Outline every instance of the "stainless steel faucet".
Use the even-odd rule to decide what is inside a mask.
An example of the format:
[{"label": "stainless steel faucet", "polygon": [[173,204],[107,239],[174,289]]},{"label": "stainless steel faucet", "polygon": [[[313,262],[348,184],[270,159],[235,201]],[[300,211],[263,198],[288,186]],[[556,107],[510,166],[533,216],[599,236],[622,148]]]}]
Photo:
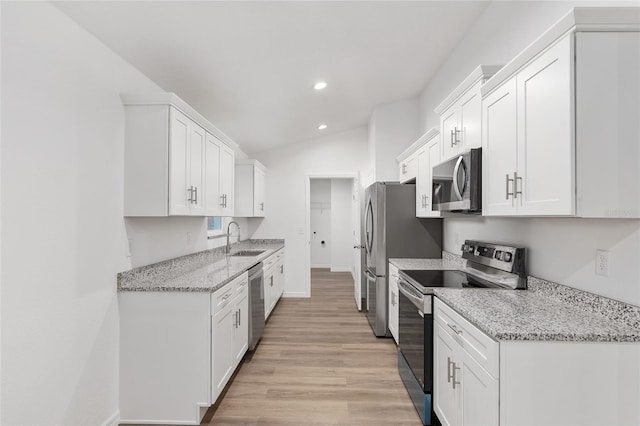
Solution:
[{"label": "stainless steel faucet", "polygon": [[240,240],[240,227],[238,223],[234,221],[230,221],[228,225],[227,230],[226,249],[226,253],[230,253],[230,227],[233,223],[234,224],[237,226],[238,230],[238,243]]}]

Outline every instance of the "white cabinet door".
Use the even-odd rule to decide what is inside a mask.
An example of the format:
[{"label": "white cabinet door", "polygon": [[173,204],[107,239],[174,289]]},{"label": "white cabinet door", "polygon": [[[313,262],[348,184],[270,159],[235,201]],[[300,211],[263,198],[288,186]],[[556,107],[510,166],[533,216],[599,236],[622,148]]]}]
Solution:
[{"label": "white cabinet door", "polygon": [[454,104],[442,114],[440,122],[441,124],[442,158],[447,159],[453,157],[458,151],[458,146],[461,140],[460,135],[459,119],[457,105]]},{"label": "white cabinet door", "polygon": [[207,132],[206,139],[206,202],[206,216],[222,216],[223,208],[223,200],[221,192],[221,172],[220,168],[222,149],[222,143],[212,135]]},{"label": "white cabinet door", "polygon": [[429,160],[429,154],[426,146],[424,146],[418,150],[416,154],[418,167],[416,179],[416,217],[424,217],[428,216],[430,210],[427,206],[431,190],[429,182],[430,167]]},{"label": "white cabinet door", "polygon": [[207,157],[206,166],[206,216],[233,216],[234,206],[234,151],[225,144],[212,135],[207,133],[207,141],[206,153]]},{"label": "white cabinet door", "polygon": [[513,192],[514,188],[513,174],[516,168],[517,140],[516,78],[510,80],[482,100],[483,139],[482,143],[483,177],[482,189],[483,205],[483,215],[516,215]]},{"label": "white cabinet door", "polygon": [[212,388],[212,401],[215,401],[231,376],[234,368],[232,351],[230,350],[233,340],[234,314],[233,305],[229,304],[215,314],[212,318],[212,364],[213,372],[212,377],[213,381]]},{"label": "white cabinet door", "polygon": [[541,55],[517,74],[517,124],[518,132],[517,171],[517,196],[516,200],[520,214],[531,215],[575,215],[575,155],[573,107],[574,103],[573,64],[573,36],[567,36]]},{"label": "white cabinet door", "polygon": [[205,195],[204,191],[205,171],[205,131],[185,115],[174,108],[170,108],[170,130],[169,153],[169,215],[205,215]]},{"label": "white cabinet door", "polygon": [[265,204],[266,180],[266,173],[262,170],[256,167],[254,170],[254,216],[259,217],[265,216],[266,207]]},{"label": "white cabinet door", "polygon": [[461,141],[456,145],[458,152],[467,150],[474,148],[481,147],[481,100],[480,87],[481,83],[479,83],[463,95],[459,102],[459,129],[460,131],[458,139]]},{"label": "white cabinet door", "polygon": [[234,212],[235,199],[234,192],[234,180],[235,172],[234,168],[235,164],[235,154],[233,150],[224,144],[222,144],[222,148],[220,156],[220,197],[222,197],[222,210],[220,216],[233,216]]},{"label": "white cabinet door", "polygon": [[192,189],[190,184],[189,157],[189,152],[192,121],[177,110],[171,107],[170,112],[170,130],[169,153],[169,215],[189,215],[191,206],[191,197]]},{"label": "white cabinet door", "polygon": [[206,157],[205,153],[206,145],[206,132],[201,127],[192,122],[189,141],[189,184],[191,188],[191,205],[189,215],[203,216],[205,212],[205,163]]},{"label": "white cabinet door", "polygon": [[[455,354],[459,350],[458,345],[453,339],[442,327],[439,322],[434,322],[434,359],[433,384],[434,388],[433,395],[434,411],[438,417],[443,426],[462,425],[462,414],[460,405],[459,384],[455,389],[453,384],[454,380]],[[455,370],[456,374],[460,370]]]},{"label": "white cabinet door", "polygon": [[456,359],[456,367],[460,367],[456,372],[461,392],[462,422],[465,426],[472,426],[499,425],[499,386],[498,379],[494,378],[471,357],[465,351],[461,351],[461,357]]},{"label": "white cabinet door", "polygon": [[234,369],[241,361],[248,348],[248,323],[249,319],[248,312],[248,294],[246,284],[244,289],[236,298],[233,304],[234,320],[232,332],[233,332],[232,363]]},{"label": "white cabinet door", "polygon": [[274,298],[274,288],[275,282],[274,271],[275,270],[271,269],[267,271],[265,271],[264,277],[264,299],[265,319],[267,319],[271,312],[272,307]]},{"label": "white cabinet door", "polygon": [[393,265],[389,264],[389,279],[388,310],[389,314],[388,327],[397,345],[399,341],[399,306],[398,289],[399,273],[398,268]]}]

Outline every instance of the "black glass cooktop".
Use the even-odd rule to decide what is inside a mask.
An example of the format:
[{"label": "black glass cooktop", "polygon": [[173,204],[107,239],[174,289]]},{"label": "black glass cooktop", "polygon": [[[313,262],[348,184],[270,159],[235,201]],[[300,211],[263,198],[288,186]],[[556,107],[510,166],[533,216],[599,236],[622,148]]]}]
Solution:
[{"label": "black glass cooktop", "polygon": [[489,286],[485,283],[481,283],[463,272],[457,271],[427,270],[402,270],[399,275],[419,290],[425,292],[427,288],[439,287],[454,288],[486,288]]}]

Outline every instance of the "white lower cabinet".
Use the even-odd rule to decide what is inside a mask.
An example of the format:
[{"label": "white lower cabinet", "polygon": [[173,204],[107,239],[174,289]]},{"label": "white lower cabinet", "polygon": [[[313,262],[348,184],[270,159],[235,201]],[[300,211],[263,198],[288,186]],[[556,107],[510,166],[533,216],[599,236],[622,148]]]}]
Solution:
[{"label": "white lower cabinet", "polygon": [[[498,425],[499,411],[499,396],[498,379],[491,374],[476,361],[471,353],[491,365],[497,365],[497,352],[490,349],[489,346],[498,346],[497,342],[491,341],[487,336],[479,335],[480,331],[464,320],[436,299],[434,331],[434,410],[443,425]],[[473,347],[470,354],[465,347]],[[488,342],[488,345],[478,344]]]},{"label": "white lower cabinet", "polygon": [[640,385],[640,344],[621,342],[541,341],[503,340],[499,342],[492,339],[440,300],[434,299],[434,389],[433,396],[434,410],[443,426],[464,425],[532,425],[540,426],[623,425],[640,424]]},{"label": "white lower cabinet", "polygon": [[399,270],[395,265],[389,264],[389,279],[388,310],[389,314],[388,327],[397,345],[399,342],[399,291],[398,287],[399,275]]},{"label": "white lower cabinet", "polygon": [[223,287],[212,295],[212,306],[216,307],[211,323],[212,337],[211,341],[212,365],[212,403],[216,400],[228,382],[235,369],[241,360],[248,347],[248,277],[245,273],[240,280],[232,283],[232,285]]},{"label": "white lower cabinet", "polygon": [[119,292],[118,297],[120,321],[120,423],[174,424],[199,424],[206,411],[217,399],[245,354],[248,347],[249,308],[248,303],[248,274],[244,273],[214,293],[200,292]]},{"label": "white lower cabinet", "polygon": [[264,297],[265,319],[267,319],[275,307],[283,293],[284,287],[284,249],[282,249],[273,254],[263,262],[264,278]]}]

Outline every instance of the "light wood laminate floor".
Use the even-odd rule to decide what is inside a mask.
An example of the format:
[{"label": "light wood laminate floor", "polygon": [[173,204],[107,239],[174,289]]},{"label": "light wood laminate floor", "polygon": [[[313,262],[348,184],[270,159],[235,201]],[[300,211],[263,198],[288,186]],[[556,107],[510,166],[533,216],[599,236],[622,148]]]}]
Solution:
[{"label": "light wood laminate floor", "polygon": [[269,318],[262,340],[253,355],[246,358],[221,401],[207,412],[202,424],[221,425],[403,425],[420,426],[421,422],[397,372],[397,356],[393,339],[375,337],[363,313],[357,311],[353,294],[353,281],[350,273],[333,273],[326,269],[313,269],[312,274],[312,297],[308,299],[282,298]]}]

